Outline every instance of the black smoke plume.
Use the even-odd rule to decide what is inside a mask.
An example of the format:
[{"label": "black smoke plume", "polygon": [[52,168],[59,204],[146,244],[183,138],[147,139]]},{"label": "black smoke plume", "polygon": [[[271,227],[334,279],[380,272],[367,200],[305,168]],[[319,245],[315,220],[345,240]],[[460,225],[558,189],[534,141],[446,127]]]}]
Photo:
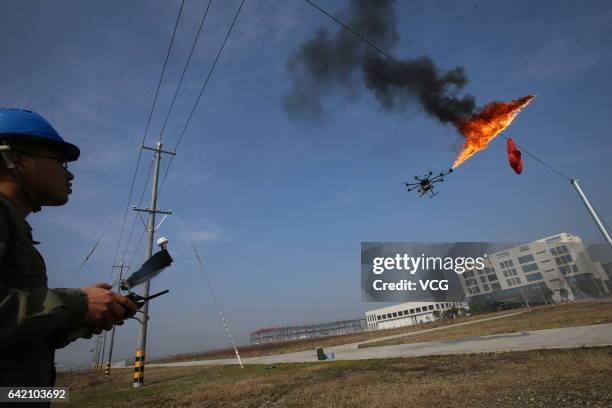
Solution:
[{"label": "black smoke plume", "polygon": [[[292,77],[292,88],[283,100],[284,107],[291,117],[310,121],[321,119],[324,113],[322,99],[339,88],[350,90],[356,89],[355,85],[361,83],[372,92],[386,111],[402,111],[408,104],[416,102],[425,112],[443,123],[454,122],[473,113],[476,102],[471,95],[457,95],[467,85],[468,80],[462,67],[457,67],[449,71],[441,71],[428,55],[413,59],[401,59],[393,61],[385,57],[346,29],[341,27],[333,34],[321,28],[312,38],[301,45],[290,59],[287,65]],[[400,39],[397,29],[397,20],[394,8],[395,0],[350,0],[348,13],[340,19],[364,37],[388,53],[397,45]],[[357,89],[364,87],[357,85]]]}]

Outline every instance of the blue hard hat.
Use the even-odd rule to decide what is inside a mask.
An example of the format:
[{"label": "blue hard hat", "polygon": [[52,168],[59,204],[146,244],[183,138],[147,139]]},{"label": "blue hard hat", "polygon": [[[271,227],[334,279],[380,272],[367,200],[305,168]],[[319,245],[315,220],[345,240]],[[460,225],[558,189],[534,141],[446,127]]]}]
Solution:
[{"label": "blue hard hat", "polygon": [[65,141],[51,125],[41,116],[35,112],[23,109],[5,108],[0,108],[0,140],[12,145],[27,144],[38,144],[61,149],[67,161],[76,161],[81,153],[78,147]]}]

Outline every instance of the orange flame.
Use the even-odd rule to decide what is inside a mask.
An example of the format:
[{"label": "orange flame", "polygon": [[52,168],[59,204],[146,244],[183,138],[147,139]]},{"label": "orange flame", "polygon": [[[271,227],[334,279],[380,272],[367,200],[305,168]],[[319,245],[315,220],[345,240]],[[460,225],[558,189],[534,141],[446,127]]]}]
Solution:
[{"label": "orange flame", "polygon": [[508,102],[492,102],[487,105],[479,112],[466,119],[460,119],[455,124],[458,130],[465,138],[465,142],[461,151],[453,164],[452,168],[456,168],[477,152],[486,148],[489,142],[505,129],[509,126],[518,113],[534,99],[536,95],[528,95],[521,98]]}]

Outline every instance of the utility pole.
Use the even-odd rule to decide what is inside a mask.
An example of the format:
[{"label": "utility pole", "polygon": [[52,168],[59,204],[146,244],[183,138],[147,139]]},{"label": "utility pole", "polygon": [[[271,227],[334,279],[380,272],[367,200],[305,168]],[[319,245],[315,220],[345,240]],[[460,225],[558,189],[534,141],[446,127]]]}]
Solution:
[{"label": "utility pole", "polygon": [[107,334],[106,330],[102,336],[101,349],[101,350],[98,367],[98,371],[102,373],[102,369],[104,362],[105,351]]},{"label": "utility pole", "polygon": [[576,190],[579,196],[582,200],[588,211],[592,217],[595,223],[604,237],[609,246],[612,248],[612,240],[604,225],[600,219],[583,191],[580,186],[577,179],[572,179],[571,183]]},{"label": "utility pole", "polygon": [[91,350],[94,354],[92,362],[92,368],[95,372],[96,368],[98,359],[98,350],[99,338],[97,335],[95,339],[95,344],[93,348]]},{"label": "utility pole", "polygon": [[101,347],[101,342],[102,338],[99,334],[97,337],[96,335],[95,345],[93,350],[94,352],[93,364],[92,364],[94,372],[99,370],[100,355]]},{"label": "utility pole", "polygon": [[[162,150],[162,143],[159,139],[154,148],[142,146],[143,149],[154,151],[154,166],[153,181],[151,193],[151,202],[150,207],[142,209],[134,207],[134,211],[147,212],[149,216],[147,227],[148,242],[145,259],[149,259],[153,253],[154,236],[156,228],[155,221],[157,213],[168,215],[172,211],[165,211],[157,210],[158,183],[161,157],[162,153],[175,155],[175,152],[166,151]],[[148,302],[145,302],[142,308],[143,316],[143,321],[140,328],[138,348],[135,353],[135,359],[133,379],[133,387],[137,388],[143,385],[144,379],[145,352],[146,348],[148,313]],[[148,297],[150,289],[150,281],[146,280],[144,287],[143,297]]]},{"label": "utility pole", "polygon": [[[115,334],[116,326],[115,324],[112,329],[111,337],[110,341],[108,361],[105,370],[105,375],[109,376],[111,367],[113,350]],[[129,269],[129,266],[124,266],[123,260],[120,265],[113,265],[113,268],[119,268],[119,279],[118,288],[121,283],[123,274],[123,269],[125,268]],[[119,292],[119,289],[116,291]]]}]

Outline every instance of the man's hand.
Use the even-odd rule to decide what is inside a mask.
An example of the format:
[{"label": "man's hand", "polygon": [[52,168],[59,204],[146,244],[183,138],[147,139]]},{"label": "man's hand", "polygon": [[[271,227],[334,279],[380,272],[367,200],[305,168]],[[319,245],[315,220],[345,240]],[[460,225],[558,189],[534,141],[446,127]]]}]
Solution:
[{"label": "man's hand", "polygon": [[98,283],[82,289],[88,296],[88,309],[83,321],[83,323],[91,327],[97,331],[101,329],[110,330],[114,324],[118,324],[122,323],[126,316],[131,316],[135,314],[138,309],[136,305],[126,297],[120,295],[110,290],[112,286],[105,283]]}]

